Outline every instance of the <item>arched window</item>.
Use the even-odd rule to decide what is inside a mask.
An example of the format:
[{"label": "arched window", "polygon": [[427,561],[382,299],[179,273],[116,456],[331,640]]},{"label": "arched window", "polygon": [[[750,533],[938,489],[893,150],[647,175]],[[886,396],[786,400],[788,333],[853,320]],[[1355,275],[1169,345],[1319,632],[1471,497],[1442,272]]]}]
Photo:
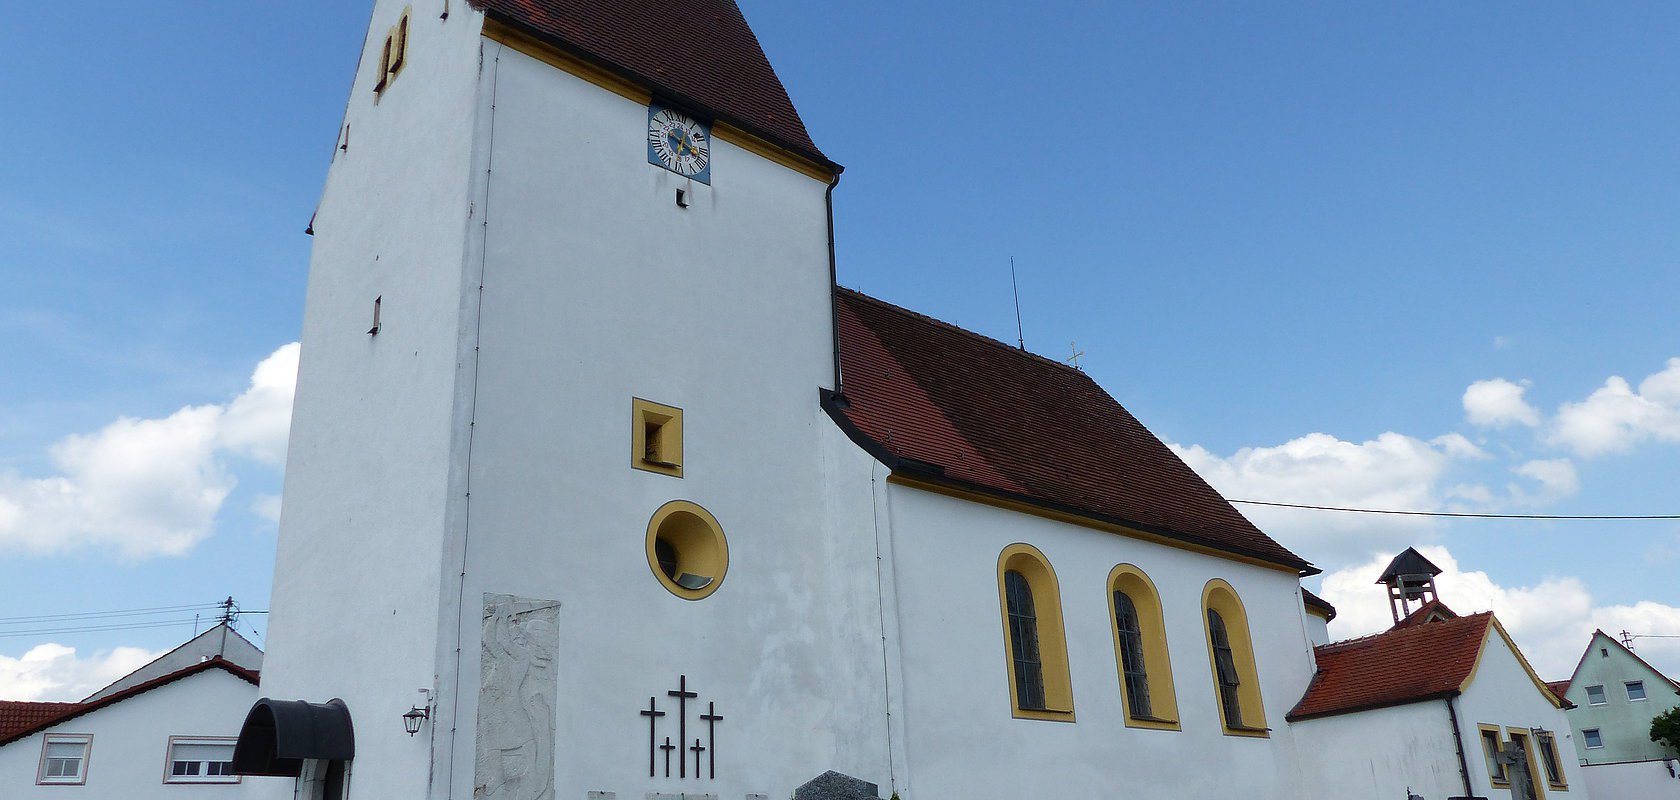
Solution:
[{"label": "arched window", "polygon": [[1226,581],[1215,579],[1204,590],[1203,600],[1210,664],[1224,730],[1229,735],[1252,736],[1267,736],[1268,731],[1246,613],[1234,589]]},{"label": "arched window", "polygon": [[1112,570],[1109,579],[1110,607],[1114,629],[1116,659],[1128,727],[1178,730],[1176,700],[1159,596],[1147,575],[1133,565],[1123,564]]},{"label": "arched window", "polygon": [[999,586],[1013,713],[1020,718],[1073,721],[1073,704],[1058,586],[1055,575],[1041,552],[1029,545],[1017,544],[1005,549],[999,560]]}]

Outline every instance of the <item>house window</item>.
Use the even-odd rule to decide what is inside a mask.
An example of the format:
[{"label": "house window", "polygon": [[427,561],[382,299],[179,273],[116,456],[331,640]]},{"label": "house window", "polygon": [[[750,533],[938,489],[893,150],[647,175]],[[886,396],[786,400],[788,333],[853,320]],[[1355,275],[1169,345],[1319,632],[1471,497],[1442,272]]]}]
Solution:
[{"label": "house window", "polygon": [[1479,729],[1486,766],[1491,780],[1495,787],[1502,788],[1509,785],[1509,778],[1504,765],[1498,757],[1503,747],[1500,729],[1496,726],[1486,725],[1480,725]]},{"label": "house window", "polygon": [[406,64],[406,55],[408,40],[410,10],[405,9],[397,25],[390,30],[383,41],[379,77],[374,87],[376,95],[382,94]]},{"label": "house window", "polygon": [[679,478],[683,477],[683,409],[633,398],[632,441],[632,464],[634,468]]},{"label": "house window", "polygon": [[1586,691],[1589,705],[1603,705],[1607,703],[1605,688],[1603,685],[1587,686]]},{"label": "house window", "polygon": [[41,759],[38,769],[37,784],[85,784],[92,739],[91,735],[50,734],[44,737]]},{"label": "house window", "polygon": [[1178,730],[1176,701],[1160,600],[1152,582],[1140,569],[1123,563],[1110,571],[1109,584],[1115,638],[1116,660],[1122,693],[1126,706],[1126,724],[1130,727]]},{"label": "house window", "polygon": [[238,783],[239,777],[233,774],[231,761],[236,740],[218,737],[170,737],[167,756],[168,768],[165,783]]},{"label": "house window", "polygon": [[1555,790],[1567,791],[1567,782],[1554,735],[1550,733],[1544,733],[1537,737],[1542,764],[1549,786]]},{"label": "house window", "polygon": [[1059,592],[1055,574],[1041,552],[1029,545],[1017,544],[1005,549],[999,560],[999,590],[1013,712],[1017,718],[1063,721],[1073,721],[1073,702]]},{"label": "house window", "polygon": [[1022,573],[1014,569],[1005,572],[1005,587],[1009,624],[1009,632],[1014,668],[1017,705],[1022,709],[1043,711],[1045,707],[1042,660],[1040,656],[1037,618],[1030,585]]},{"label": "house window", "polygon": [[1203,605],[1212,675],[1218,698],[1224,730],[1228,735],[1268,736],[1256,667],[1246,615],[1240,600],[1229,583],[1215,578],[1204,590]]},{"label": "house window", "polygon": [[1535,779],[1535,756],[1529,744],[1528,729],[1508,729],[1509,739],[1518,752],[1514,771],[1523,777],[1527,789],[1523,796],[1514,800],[1541,800],[1544,794]]},{"label": "house window", "polygon": [[1599,749],[1604,747],[1604,743],[1602,737],[1600,729],[1586,729],[1582,731],[1582,736],[1587,749]]},{"label": "house window", "polygon": [[1625,683],[1625,687],[1628,699],[1631,701],[1642,701],[1647,699],[1647,697],[1643,681],[1630,681]]}]

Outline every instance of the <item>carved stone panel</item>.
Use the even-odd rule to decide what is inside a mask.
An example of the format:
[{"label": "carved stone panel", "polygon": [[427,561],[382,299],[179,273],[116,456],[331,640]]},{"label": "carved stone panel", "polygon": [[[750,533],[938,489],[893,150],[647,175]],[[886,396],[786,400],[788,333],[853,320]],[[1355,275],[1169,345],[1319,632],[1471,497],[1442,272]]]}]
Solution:
[{"label": "carved stone panel", "polygon": [[482,800],[554,800],[559,602],[485,593],[484,599],[474,798]]}]

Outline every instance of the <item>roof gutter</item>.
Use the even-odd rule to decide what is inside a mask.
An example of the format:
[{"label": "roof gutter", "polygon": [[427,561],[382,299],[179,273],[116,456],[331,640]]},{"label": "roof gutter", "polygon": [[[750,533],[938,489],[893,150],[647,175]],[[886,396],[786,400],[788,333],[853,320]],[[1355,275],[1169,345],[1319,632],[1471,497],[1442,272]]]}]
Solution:
[{"label": "roof gutter", "polygon": [[842,384],[841,347],[838,323],[838,291],[836,245],[833,197],[833,193],[841,179],[841,173],[837,171],[833,175],[827,187],[825,198],[827,217],[827,246],[830,277],[831,307],[831,328],[833,352],[833,400],[843,405],[845,400]]},{"label": "roof gutter", "polygon": [[1474,791],[1471,783],[1466,755],[1456,708],[1457,692],[1445,698],[1446,703],[1449,710],[1449,718],[1451,726],[1462,779],[1465,797],[1474,797]]}]

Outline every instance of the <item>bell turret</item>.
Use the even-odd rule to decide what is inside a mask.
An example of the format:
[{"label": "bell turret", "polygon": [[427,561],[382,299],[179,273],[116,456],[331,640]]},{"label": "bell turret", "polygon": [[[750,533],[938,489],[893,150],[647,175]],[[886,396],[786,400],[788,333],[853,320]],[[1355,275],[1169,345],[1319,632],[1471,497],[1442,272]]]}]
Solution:
[{"label": "bell turret", "polygon": [[1434,578],[1443,571],[1413,548],[1409,547],[1393,559],[1376,582],[1387,586],[1393,618],[1396,624],[1411,614],[1411,602],[1425,604],[1437,600],[1437,592]]}]

